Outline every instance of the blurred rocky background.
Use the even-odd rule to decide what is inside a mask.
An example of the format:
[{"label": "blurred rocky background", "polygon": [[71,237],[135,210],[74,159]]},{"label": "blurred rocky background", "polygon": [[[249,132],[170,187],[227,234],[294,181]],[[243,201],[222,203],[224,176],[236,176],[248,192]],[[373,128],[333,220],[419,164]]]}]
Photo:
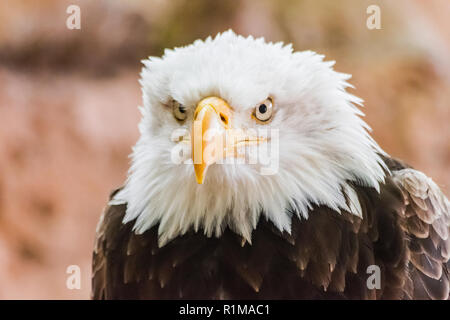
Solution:
[{"label": "blurred rocky background", "polygon": [[[312,49],[326,55],[328,59],[337,61],[335,68],[340,71],[353,74],[354,93],[365,100],[366,119],[373,129],[373,135],[385,150],[427,173],[450,195],[450,4],[447,0],[403,0],[395,1],[241,0],[219,1],[199,0],[105,1],[49,0],[1,0],[0,8],[0,298],[56,298],[60,299],[89,298],[90,284],[90,262],[96,224],[110,191],[124,182],[129,161],[128,155],[138,136],[137,125],[139,119],[140,89],[137,81],[142,59],[150,55],[160,55],[165,47],[180,46],[230,28],[244,35],[264,36],[267,40],[292,42],[296,50]],[[66,268],[70,265],[80,265],[82,278],[81,290],[66,289]],[[382,30],[370,30],[366,27],[367,7],[372,4],[380,5]],[[66,29],[67,7],[73,3],[81,7],[81,30]]]}]

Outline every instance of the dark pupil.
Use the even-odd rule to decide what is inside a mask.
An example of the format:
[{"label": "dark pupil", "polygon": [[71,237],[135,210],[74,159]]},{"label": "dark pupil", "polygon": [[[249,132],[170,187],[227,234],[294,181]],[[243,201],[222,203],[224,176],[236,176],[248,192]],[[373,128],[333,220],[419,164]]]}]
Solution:
[{"label": "dark pupil", "polygon": [[259,112],[262,114],[266,112],[267,110],[267,106],[265,104],[261,104],[259,107]]},{"label": "dark pupil", "polygon": [[181,107],[180,105],[179,110],[181,113],[185,113],[186,110],[185,109],[182,105]]}]

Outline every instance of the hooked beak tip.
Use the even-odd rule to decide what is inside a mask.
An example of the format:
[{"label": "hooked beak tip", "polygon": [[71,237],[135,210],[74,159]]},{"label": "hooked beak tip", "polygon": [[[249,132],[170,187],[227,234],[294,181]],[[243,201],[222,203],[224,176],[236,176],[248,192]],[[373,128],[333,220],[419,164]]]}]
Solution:
[{"label": "hooked beak tip", "polygon": [[194,164],[195,174],[196,182],[199,184],[203,184],[207,168],[208,167],[204,167],[204,164]]}]

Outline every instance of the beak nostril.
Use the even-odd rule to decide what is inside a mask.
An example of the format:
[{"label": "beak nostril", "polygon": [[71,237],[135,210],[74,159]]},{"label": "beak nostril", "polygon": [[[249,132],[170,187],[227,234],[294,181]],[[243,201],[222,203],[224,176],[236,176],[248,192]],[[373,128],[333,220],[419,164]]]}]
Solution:
[{"label": "beak nostril", "polygon": [[220,117],[222,121],[223,121],[226,125],[228,121],[227,120],[226,116],[224,114],[220,113]]}]

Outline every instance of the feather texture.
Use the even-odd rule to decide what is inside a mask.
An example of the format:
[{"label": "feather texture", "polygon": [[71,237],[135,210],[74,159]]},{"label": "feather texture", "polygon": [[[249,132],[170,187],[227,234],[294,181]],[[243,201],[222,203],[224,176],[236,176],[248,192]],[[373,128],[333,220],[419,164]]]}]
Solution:
[{"label": "feather texture", "polygon": [[[137,236],[133,231],[133,220],[123,225],[122,221],[127,205],[111,205],[107,208],[99,225],[93,259],[93,299],[194,299],[198,298],[213,299],[324,299],[447,299],[449,295],[448,252],[449,211],[448,201],[434,183],[422,173],[408,168],[399,170],[397,162],[391,177],[387,178],[379,193],[375,189],[352,185],[361,205],[362,219],[346,211],[339,213],[325,206],[317,206],[311,209],[308,220],[292,216],[292,233],[282,232],[269,221],[261,219],[252,235],[252,244],[242,244],[241,237],[228,228],[219,239],[192,230],[176,238],[161,249],[158,245],[158,225]],[[369,265],[378,265],[381,271],[381,289],[369,289],[366,282],[369,275],[366,271]],[[414,197],[420,197],[428,204],[426,210],[433,210],[429,215],[410,211],[422,209],[411,205]],[[394,160],[386,158],[387,165]]]}]

